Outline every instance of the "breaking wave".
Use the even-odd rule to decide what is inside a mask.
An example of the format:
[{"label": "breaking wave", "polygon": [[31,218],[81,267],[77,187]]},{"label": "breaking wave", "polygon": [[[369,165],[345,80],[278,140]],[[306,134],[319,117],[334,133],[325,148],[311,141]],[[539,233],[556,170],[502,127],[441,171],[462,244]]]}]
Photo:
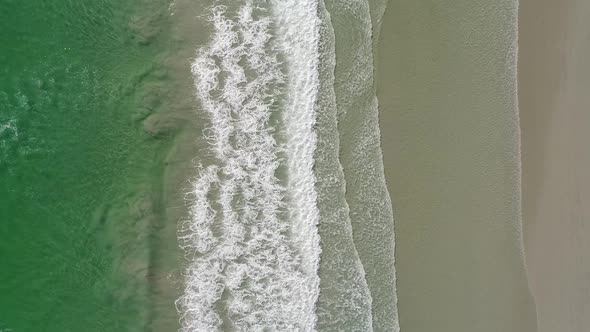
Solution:
[{"label": "breaking wave", "polygon": [[316,199],[313,155],[317,140],[314,130],[316,100],[319,86],[318,69],[318,29],[317,4],[314,0],[270,1],[246,0],[230,6],[216,5],[211,10],[209,18],[214,30],[209,44],[198,50],[192,66],[196,95],[210,124],[204,135],[210,145],[211,157],[204,161],[190,193],[190,219],[182,224],[178,237],[189,261],[185,274],[185,291],[177,301],[182,331],[211,331],[223,329],[252,330],[310,331],[315,329],[316,320],[315,307],[319,292],[318,264],[320,251],[317,227],[319,216]]}]

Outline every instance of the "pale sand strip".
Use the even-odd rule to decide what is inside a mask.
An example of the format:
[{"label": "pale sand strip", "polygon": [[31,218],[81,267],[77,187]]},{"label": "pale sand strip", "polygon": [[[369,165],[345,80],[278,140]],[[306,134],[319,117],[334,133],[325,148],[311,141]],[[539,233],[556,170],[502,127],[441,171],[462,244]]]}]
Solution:
[{"label": "pale sand strip", "polygon": [[586,0],[521,0],[520,14],[519,97],[521,117],[523,160],[523,211],[525,244],[530,281],[537,305],[539,332],[590,332],[590,64],[590,3]]},{"label": "pale sand strip", "polygon": [[389,3],[381,30],[377,72],[383,151],[389,189],[392,195],[396,225],[396,264],[398,279],[399,313],[401,330],[405,332],[443,331],[456,332],[526,332],[535,330],[536,318],[523,265],[520,208],[519,132],[516,99],[516,1],[508,0],[493,1],[478,0],[435,1],[396,0]]}]

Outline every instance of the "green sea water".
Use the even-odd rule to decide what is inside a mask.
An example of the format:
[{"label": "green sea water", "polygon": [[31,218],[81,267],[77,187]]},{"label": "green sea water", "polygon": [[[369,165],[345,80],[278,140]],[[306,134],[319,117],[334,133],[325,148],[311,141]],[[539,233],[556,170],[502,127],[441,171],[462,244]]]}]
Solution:
[{"label": "green sea water", "polygon": [[[206,149],[194,96],[190,65],[196,48],[210,40],[204,13],[209,1],[175,0],[96,0],[18,1],[0,0],[0,331],[173,331],[179,328],[174,303],[183,289],[181,253],[176,238],[177,221],[183,218],[183,193],[189,177],[197,174],[192,159]],[[320,269],[321,293],[317,308],[319,330],[397,330],[393,258],[393,223],[389,198],[384,188],[377,125],[377,111],[372,83],[371,22],[372,7],[361,1],[328,1],[320,8],[322,17],[321,68],[323,112],[318,116],[319,142],[316,157],[317,187],[322,220],[319,227],[323,249]],[[348,53],[352,42],[357,53]]]},{"label": "green sea water", "polygon": [[162,112],[165,90],[161,88],[169,76],[159,63],[166,43],[167,5],[166,1],[118,0],[40,0],[0,0],[0,331],[149,331],[156,316],[150,313],[158,296],[150,286],[157,277],[158,246],[162,245],[155,231],[163,227],[162,184],[165,157],[172,143],[173,130],[147,130],[143,120],[151,114]]}]

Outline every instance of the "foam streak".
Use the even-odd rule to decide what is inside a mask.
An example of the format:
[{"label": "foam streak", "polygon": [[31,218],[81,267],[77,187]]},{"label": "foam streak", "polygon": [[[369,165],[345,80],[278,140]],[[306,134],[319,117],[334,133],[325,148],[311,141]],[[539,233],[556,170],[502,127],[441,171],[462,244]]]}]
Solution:
[{"label": "foam streak", "polygon": [[[213,7],[210,17],[214,30],[210,43],[199,51],[192,65],[196,94],[210,122],[206,135],[214,157],[209,166],[201,169],[191,192],[191,218],[181,225],[179,239],[189,261],[185,277],[186,286],[183,296],[176,301],[181,317],[182,331],[213,331],[225,328],[253,331],[265,330],[310,331],[316,327],[315,305],[319,291],[318,265],[319,261],[318,213],[316,204],[315,179],[312,170],[316,140],[313,128],[317,87],[317,57],[307,60],[296,76],[292,69],[300,64],[292,57],[283,55],[290,51],[299,52],[308,47],[310,52],[317,48],[317,25],[311,20],[304,23],[312,38],[304,41],[292,39],[291,31],[299,26],[277,29],[277,43],[273,38],[273,26],[284,24],[297,24],[293,20],[306,16],[314,4],[310,1],[292,2],[276,1],[271,3],[248,0],[243,2],[235,12],[223,6]],[[287,169],[287,179],[281,182],[276,175],[282,165]],[[282,72],[281,55],[287,59],[287,75]],[[276,112],[283,112],[279,121],[270,117]],[[278,143],[277,137],[285,138],[285,143]]]}]

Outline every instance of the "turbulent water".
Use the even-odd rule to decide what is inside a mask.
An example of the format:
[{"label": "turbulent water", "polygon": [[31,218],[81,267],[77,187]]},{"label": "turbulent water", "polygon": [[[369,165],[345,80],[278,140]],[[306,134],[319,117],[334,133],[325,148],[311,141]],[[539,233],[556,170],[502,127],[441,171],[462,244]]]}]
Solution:
[{"label": "turbulent water", "polygon": [[[313,35],[315,24],[304,17],[313,6],[284,4],[301,13],[301,17],[286,14],[283,7],[255,8],[252,3],[246,3],[235,12],[235,21],[229,20],[225,7],[215,7],[211,17],[215,31],[210,45],[202,50],[193,64],[197,94],[211,121],[208,136],[217,162],[202,170],[194,185],[195,202],[191,210],[191,219],[185,225],[181,239],[185,249],[195,258],[188,269],[186,294],[178,301],[187,312],[182,321],[186,330],[212,331],[228,321],[240,330],[263,326],[281,330],[299,328],[309,329],[314,326],[314,304],[317,298],[319,281],[317,274],[319,247],[316,225],[318,212],[316,207],[312,156],[316,138],[312,130],[317,77],[317,60],[306,56],[317,44]],[[271,44],[269,30],[275,22],[265,15],[271,10],[274,17],[289,27],[278,33],[281,37]],[[309,30],[311,39],[294,43],[286,40],[300,29]],[[293,57],[287,56],[286,76],[282,72],[277,53],[278,49],[293,52]],[[288,178],[283,185],[277,174],[282,160],[286,159],[285,168]],[[270,116],[282,106],[284,110],[280,119],[273,121]],[[283,144],[272,135],[280,129],[284,138]],[[224,308],[220,314],[217,310],[223,296]],[[299,74],[294,71],[302,63]],[[287,90],[282,98],[281,87]],[[301,24],[293,26],[294,19]]]},{"label": "turbulent water", "polygon": [[[190,205],[190,218],[181,225],[179,239],[188,259],[184,293],[177,301],[183,331],[249,330],[311,331],[316,330],[398,330],[395,285],[393,224],[391,206],[383,177],[375,95],[372,76],[372,29],[369,4],[360,0],[341,3],[287,0],[262,1],[246,0],[235,3],[217,3],[210,8],[207,17],[212,29],[209,42],[198,50],[192,66],[196,99],[209,125],[204,134],[210,148],[201,154],[197,176],[187,197]],[[351,38],[356,48],[339,47],[338,42]],[[341,19],[349,19],[345,27]]]},{"label": "turbulent water", "polygon": [[0,187],[0,331],[284,331],[398,331],[392,207],[384,182],[373,75],[372,36],[385,6],[361,0],[332,1],[304,0],[172,0],[22,1],[0,0]]}]

